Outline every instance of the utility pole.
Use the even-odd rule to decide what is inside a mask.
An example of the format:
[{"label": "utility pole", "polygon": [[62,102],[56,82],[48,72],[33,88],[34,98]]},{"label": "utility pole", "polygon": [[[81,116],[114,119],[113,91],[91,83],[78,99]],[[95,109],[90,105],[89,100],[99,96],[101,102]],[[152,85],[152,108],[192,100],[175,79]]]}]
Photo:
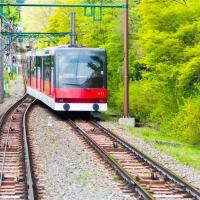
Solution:
[{"label": "utility pole", "polygon": [[74,47],[76,44],[76,40],[75,25],[75,12],[71,12],[70,15],[70,35],[71,37],[70,46]]},{"label": "utility pole", "polygon": [[129,65],[128,60],[128,0],[125,0],[125,4],[124,19],[124,117],[127,118],[129,117],[129,82],[128,65]]},{"label": "utility pole", "polygon": [[135,126],[135,118],[131,118],[129,115],[129,79],[128,64],[129,66],[128,57],[128,0],[125,0],[124,23],[124,113],[123,118],[121,118],[119,119],[119,123],[120,125],[124,125]]},{"label": "utility pole", "polygon": [[[2,16],[0,16],[0,103],[3,103],[4,91],[4,79],[3,75],[5,73],[3,73],[4,71],[3,62],[4,64],[3,59],[3,37],[1,33],[2,31]],[[2,0],[0,0],[0,3],[2,3]],[[3,14],[2,12],[1,14]]]}]

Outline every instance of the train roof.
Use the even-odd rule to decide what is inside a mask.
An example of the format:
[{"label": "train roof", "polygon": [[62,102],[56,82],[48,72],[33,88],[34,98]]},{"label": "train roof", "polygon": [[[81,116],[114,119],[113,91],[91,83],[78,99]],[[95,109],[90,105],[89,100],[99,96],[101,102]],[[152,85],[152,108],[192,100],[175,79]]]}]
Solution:
[{"label": "train roof", "polygon": [[54,52],[61,51],[68,51],[72,50],[74,51],[76,50],[80,52],[81,51],[85,51],[87,50],[91,52],[103,52],[106,50],[102,48],[89,48],[83,47],[79,48],[75,47],[69,47],[69,45],[63,45],[61,46],[51,47],[43,49],[44,50],[36,51],[32,51],[27,53],[28,56],[42,56],[53,55],[56,53]]}]

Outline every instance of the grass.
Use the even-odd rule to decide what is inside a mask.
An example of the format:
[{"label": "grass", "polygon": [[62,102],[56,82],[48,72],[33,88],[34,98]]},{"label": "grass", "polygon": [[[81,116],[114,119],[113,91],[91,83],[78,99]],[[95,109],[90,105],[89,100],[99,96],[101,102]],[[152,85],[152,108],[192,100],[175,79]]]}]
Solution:
[{"label": "grass", "polygon": [[83,170],[77,178],[79,178],[77,179],[83,183],[87,183],[89,180],[91,175],[90,175],[89,171],[85,170]]},{"label": "grass", "polygon": [[125,127],[126,131],[127,130],[132,134],[144,139],[146,141],[151,143],[157,148],[172,156],[182,163],[192,167],[200,171],[200,144],[198,145],[193,145],[186,143],[180,141],[180,139],[165,134],[161,132],[151,128],[141,128]]},{"label": "grass", "polygon": [[[179,138],[167,135],[167,134],[156,130],[152,128],[143,127],[138,128],[130,127],[126,126],[125,129],[132,134],[141,138],[147,142],[151,143],[154,147],[161,150],[167,154],[170,155],[180,162],[184,164],[192,167],[200,171],[200,144],[196,145],[192,145],[188,143],[181,141]],[[119,116],[115,115],[112,111],[108,111],[108,112],[101,113],[102,118],[109,121],[114,121],[114,122],[118,121]]]},{"label": "grass", "polygon": [[91,176],[95,176],[95,174],[91,174],[91,172],[87,170],[82,170],[78,176],[77,175],[77,179],[81,182],[86,185],[87,184],[91,184],[92,186],[92,191],[95,193],[97,190],[97,184],[96,179],[92,178],[94,179],[90,179],[93,177]]},{"label": "grass", "polygon": [[119,181],[119,176],[114,170],[112,173],[112,180],[115,181]]},{"label": "grass", "polygon": [[118,120],[120,116],[116,114],[111,110],[109,110],[105,112],[101,112],[100,114],[102,119],[104,119],[106,121],[110,121],[114,122],[118,121]]},{"label": "grass", "polygon": [[13,79],[11,79],[7,71],[4,71],[4,90],[6,94],[5,93],[5,97],[9,97],[9,93],[12,86],[14,80],[17,80],[18,76],[17,73],[14,72],[13,75]]}]

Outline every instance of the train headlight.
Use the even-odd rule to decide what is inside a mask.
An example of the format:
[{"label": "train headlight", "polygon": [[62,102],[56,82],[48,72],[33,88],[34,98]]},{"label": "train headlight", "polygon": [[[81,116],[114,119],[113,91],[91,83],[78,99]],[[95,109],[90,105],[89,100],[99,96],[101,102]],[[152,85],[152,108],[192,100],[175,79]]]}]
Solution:
[{"label": "train headlight", "polygon": [[64,110],[69,111],[70,109],[70,105],[68,104],[64,104],[63,106]]},{"label": "train headlight", "polygon": [[100,110],[99,109],[99,105],[97,104],[93,104],[93,109],[96,111]]}]

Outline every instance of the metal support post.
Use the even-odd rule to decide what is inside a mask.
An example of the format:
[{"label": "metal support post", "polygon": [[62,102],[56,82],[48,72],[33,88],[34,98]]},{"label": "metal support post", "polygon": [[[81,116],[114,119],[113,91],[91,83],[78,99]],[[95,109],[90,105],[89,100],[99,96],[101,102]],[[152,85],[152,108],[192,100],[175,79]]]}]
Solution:
[{"label": "metal support post", "polygon": [[15,6],[20,7],[61,7],[82,8],[92,7],[101,8],[99,7],[108,8],[124,8],[127,6],[123,4],[106,4],[102,5],[94,4],[52,4],[36,3],[38,4],[30,3],[1,3],[0,1],[0,6],[4,6],[6,7],[8,6],[13,7],[17,7]]},{"label": "metal support post", "polygon": [[13,47],[11,47],[10,54],[10,79],[13,80],[13,69],[14,71],[13,67],[14,69],[13,62],[13,55],[14,57]]},{"label": "metal support post", "polygon": [[129,117],[129,82],[128,65],[128,0],[125,0],[126,7],[124,13],[124,116],[125,118]]},{"label": "metal support post", "polygon": [[[1,33],[2,29],[2,18],[0,18],[0,103],[4,102],[3,101],[4,93],[4,80],[3,73],[4,75],[3,71],[4,73],[3,60],[3,37]],[[0,0],[0,3],[2,3],[2,0]]]},{"label": "metal support post", "polygon": [[70,32],[71,40],[70,44],[73,48],[76,44],[76,40],[75,25],[75,12],[71,12],[70,15]]}]

